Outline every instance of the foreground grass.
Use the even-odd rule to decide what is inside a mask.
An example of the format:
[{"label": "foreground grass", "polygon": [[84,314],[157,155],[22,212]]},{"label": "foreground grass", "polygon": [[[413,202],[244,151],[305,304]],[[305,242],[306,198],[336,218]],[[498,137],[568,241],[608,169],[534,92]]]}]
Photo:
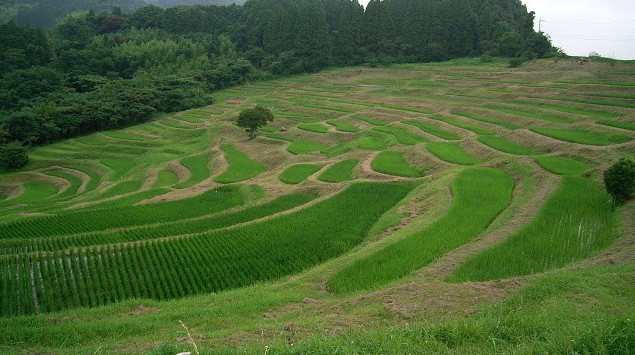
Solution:
[{"label": "foreground grass", "polygon": [[480,234],[510,202],[515,184],[512,178],[500,170],[480,168],[469,168],[459,174],[452,184],[454,202],[447,215],[423,230],[415,233],[366,258],[360,259],[335,274],[328,283],[334,292],[343,294],[374,289],[398,279],[431,262],[445,253],[471,240]]},{"label": "foreground grass", "polygon": [[502,243],[466,261],[454,272],[451,281],[482,281],[535,273],[556,268],[587,257],[612,243],[615,236],[614,224],[615,214],[608,195],[592,181],[579,177],[565,177],[557,191],[549,199],[536,218],[525,227]]}]

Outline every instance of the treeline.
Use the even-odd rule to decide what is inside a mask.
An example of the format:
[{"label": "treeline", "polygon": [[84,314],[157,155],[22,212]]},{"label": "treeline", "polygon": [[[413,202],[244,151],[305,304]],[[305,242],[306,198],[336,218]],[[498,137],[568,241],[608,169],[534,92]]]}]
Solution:
[{"label": "treeline", "polygon": [[180,6],[166,9],[156,6],[143,7],[128,15],[119,9],[105,13],[87,12],[67,17],[50,30],[20,27],[10,23],[0,27],[0,123],[0,143],[19,141],[29,145],[45,144],[60,139],[104,129],[110,129],[146,121],[156,112],[171,112],[212,103],[209,94],[213,91],[252,80],[292,74],[317,71],[326,66],[383,65],[392,63],[441,61],[458,57],[486,55],[531,58],[548,56],[552,50],[549,39],[533,30],[534,16],[517,0],[372,0],[366,10],[354,0],[250,0],[243,6]]}]

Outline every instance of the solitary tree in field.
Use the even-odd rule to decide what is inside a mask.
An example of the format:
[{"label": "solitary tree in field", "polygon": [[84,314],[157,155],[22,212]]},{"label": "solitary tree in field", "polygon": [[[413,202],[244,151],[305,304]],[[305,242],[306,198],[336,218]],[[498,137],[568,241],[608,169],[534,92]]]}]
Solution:
[{"label": "solitary tree in field", "polygon": [[604,181],[607,191],[618,204],[624,203],[633,197],[633,193],[635,189],[635,162],[629,159],[625,159],[623,158],[606,170],[604,174]]},{"label": "solitary tree in field", "polygon": [[259,128],[267,125],[267,122],[273,122],[274,117],[270,110],[262,106],[257,105],[252,108],[246,109],[240,112],[239,117],[237,121],[237,126],[244,128],[249,133],[250,139],[254,138],[258,129]]}]

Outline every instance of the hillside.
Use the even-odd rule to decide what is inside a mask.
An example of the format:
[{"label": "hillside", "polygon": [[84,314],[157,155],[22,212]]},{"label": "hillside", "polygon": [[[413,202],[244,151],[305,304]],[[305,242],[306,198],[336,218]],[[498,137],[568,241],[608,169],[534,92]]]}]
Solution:
[{"label": "hillside", "polygon": [[183,6],[200,5],[209,6],[207,5],[226,6],[234,4],[239,5],[243,5],[246,0],[144,0],[148,3],[163,7]]},{"label": "hillside", "polygon": [[[602,172],[621,157],[635,158],[635,68],[632,63],[577,63],[572,60],[538,60],[512,70],[504,60],[461,59],[439,63],[342,68],[233,87],[213,93],[214,104],[167,115],[130,128],[95,133],[32,149],[29,166],[0,176],[0,347],[3,353],[40,352],[63,353],[74,352],[173,353],[192,350],[193,341],[203,353],[630,353],[634,345],[635,203],[615,207],[602,187]],[[234,123],[240,110],[255,105],[269,106],[276,118],[252,140]]]}]

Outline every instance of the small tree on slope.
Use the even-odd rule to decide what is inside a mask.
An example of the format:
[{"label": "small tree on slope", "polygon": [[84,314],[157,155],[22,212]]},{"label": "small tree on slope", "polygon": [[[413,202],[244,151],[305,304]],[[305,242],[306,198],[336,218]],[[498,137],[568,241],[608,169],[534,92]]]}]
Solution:
[{"label": "small tree on slope", "polygon": [[607,191],[613,198],[616,203],[621,204],[627,201],[633,197],[633,193],[635,189],[635,162],[629,159],[622,158],[605,171],[604,176],[604,181]]},{"label": "small tree on slope", "polygon": [[249,133],[250,139],[254,138],[258,129],[259,128],[267,125],[267,122],[273,122],[274,117],[270,110],[262,106],[257,105],[252,108],[246,109],[240,112],[237,122],[237,126],[244,128]]}]

